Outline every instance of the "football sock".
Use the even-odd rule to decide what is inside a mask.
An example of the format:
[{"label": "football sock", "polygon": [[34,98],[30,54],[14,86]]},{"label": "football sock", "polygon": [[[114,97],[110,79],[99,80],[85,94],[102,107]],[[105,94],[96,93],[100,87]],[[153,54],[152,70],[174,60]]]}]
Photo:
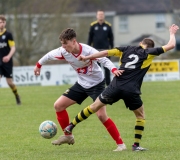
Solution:
[{"label": "football sock", "polygon": [[18,96],[17,89],[15,85],[12,89],[11,87],[13,93],[14,93],[15,96]]},{"label": "football sock", "polygon": [[[57,119],[63,131],[65,128],[66,127],[69,125],[69,118],[68,114],[66,110],[62,110],[64,111],[56,112]],[[64,133],[65,135],[69,135],[70,134]]]},{"label": "football sock", "polygon": [[72,123],[74,126],[78,123],[86,119],[92,114],[94,113],[90,107],[89,105],[88,107],[87,107],[80,112],[78,114],[74,119],[72,122]]},{"label": "football sock", "polygon": [[144,130],[145,119],[136,119],[135,130],[135,135],[134,139],[135,137],[134,145],[139,146],[140,141],[142,137],[142,133]]},{"label": "football sock", "polygon": [[116,142],[117,145],[122,144],[123,144],[123,141],[117,128],[113,121],[109,118],[108,119],[108,120],[102,124],[104,125],[111,136]]}]

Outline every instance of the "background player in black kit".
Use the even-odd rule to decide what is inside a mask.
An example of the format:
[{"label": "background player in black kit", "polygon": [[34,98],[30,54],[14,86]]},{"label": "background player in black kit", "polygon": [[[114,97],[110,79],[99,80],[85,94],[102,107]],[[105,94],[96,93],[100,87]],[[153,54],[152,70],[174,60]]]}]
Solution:
[{"label": "background player in black kit", "polygon": [[20,98],[18,94],[17,89],[14,83],[13,82],[12,76],[13,70],[13,62],[12,57],[15,52],[15,42],[14,42],[12,34],[6,30],[5,25],[6,27],[6,19],[4,15],[0,15],[0,79],[2,76],[6,77],[6,79],[7,83],[12,90],[14,94],[16,99],[16,102],[19,106],[21,103]]},{"label": "background player in black kit", "polygon": [[[92,22],[90,27],[88,41],[88,45],[92,46],[98,50],[102,50],[109,49],[114,47],[114,39],[111,24],[109,22],[105,21],[105,16],[104,11],[100,10],[98,10],[96,15],[97,19],[96,21]],[[105,81],[107,86],[109,85],[111,80],[110,77],[110,71],[105,67],[104,66]],[[106,57],[109,58],[111,57]]]},{"label": "background player in black kit", "polygon": [[[91,59],[108,56],[116,56],[120,57],[120,69],[124,71],[122,75],[118,77],[114,77],[114,78],[110,84],[100,95],[93,104],[87,107],[78,114],[74,119],[65,129],[65,133],[71,133],[75,125],[80,122],[89,117],[93,113],[98,111],[103,105],[108,104],[112,104],[116,102],[121,99],[123,100],[126,106],[130,110],[134,112],[136,118],[134,143],[132,146],[132,151],[144,151],[148,149],[140,147],[140,142],[144,128],[145,120],[144,108],[143,103],[140,96],[141,92],[141,87],[143,80],[144,76],[148,70],[154,58],[155,57],[161,54],[174,48],[176,44],[175,34],[179,28],[177,25],[173,24],[169,29],[170,37],[169,41],[165,46],[153,48],[155,43],[150,39],[144,39],[140,44],[140,46],[134,46],[118,47],[114,49],[102,51],[85,57],[81,56],[80,60],[87,61],[85,60]],[[85,115],[86,112],[90,113]]]}]

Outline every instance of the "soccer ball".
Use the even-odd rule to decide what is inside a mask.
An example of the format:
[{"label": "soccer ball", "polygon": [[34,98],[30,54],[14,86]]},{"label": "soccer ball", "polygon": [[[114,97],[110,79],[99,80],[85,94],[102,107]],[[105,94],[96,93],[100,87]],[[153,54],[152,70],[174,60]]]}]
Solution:
[{"label": "soccer ball", "polygon": [[39,127],[39,131],[41,136],[44,138],[48,139],[52,138],[56,135],[57,131],[57,126],[54,122],[50,120],[45,120],[47,121],[42,122]]}]

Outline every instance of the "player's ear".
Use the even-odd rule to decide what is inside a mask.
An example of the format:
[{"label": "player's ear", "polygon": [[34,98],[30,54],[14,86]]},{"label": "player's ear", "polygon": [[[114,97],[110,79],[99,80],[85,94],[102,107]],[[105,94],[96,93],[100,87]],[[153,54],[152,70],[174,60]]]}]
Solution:
[{"label": "player's ear", "polygon": [[72,40],[74,45],[76,43],[76,39],[75,38]]}]

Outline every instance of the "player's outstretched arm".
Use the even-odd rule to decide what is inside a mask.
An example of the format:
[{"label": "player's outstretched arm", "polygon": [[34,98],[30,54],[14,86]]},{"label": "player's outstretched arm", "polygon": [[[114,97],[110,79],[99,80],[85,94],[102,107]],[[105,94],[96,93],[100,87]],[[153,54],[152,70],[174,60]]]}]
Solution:
[{"label": "player's outstretched arm", "polygon": [[176,40],[175,35],[177,31],[179,28],[177,25],[174,24],[169,27],[169,31],[170,35],[169,42],[164,46],[162,47],[166,50],[164,51],[168,51],[172,49],[176,46]]},{"label": "player's outstretched arm", "polygon": [[92,59],[104,57],[108,56],[108,52],[109,51],[105,50],[103,51],[89,55],[90,56],[84,56],[80,55],[78,58],[80,61],[84,61]]}]

